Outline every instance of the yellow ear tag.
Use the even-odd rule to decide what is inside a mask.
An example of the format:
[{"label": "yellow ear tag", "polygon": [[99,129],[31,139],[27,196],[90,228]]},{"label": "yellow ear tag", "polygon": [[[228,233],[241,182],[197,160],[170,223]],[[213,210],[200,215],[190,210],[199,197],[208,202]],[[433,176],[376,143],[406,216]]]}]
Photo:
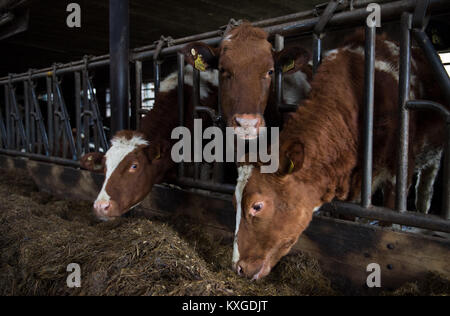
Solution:
[{"label": "yellow ear tag", "polygon": [[295,165],[293,161],[291,159],[290,161],[290,165],[288,170],[288,174],[291,174],[293,172]]},{"label": "yellow ear tag", "polygon": [[91,156],[89,156],[87,160],[90,161],[92,161],[93,157]]},{"label": "yellow ear tag", "polygon": [[283,73],[287,72],[294,68],[295,66],[295,61],[293,60],[288,64],[284,65],[282,69]]},{"label": "yellow ear tag", "polygon": [[202,58],[202,55],[198,54],[200,55],[197,55],[197,59],[195,61],[195,68],[200,71],[205,71],[206,69],[205,63],[204,62]]}]

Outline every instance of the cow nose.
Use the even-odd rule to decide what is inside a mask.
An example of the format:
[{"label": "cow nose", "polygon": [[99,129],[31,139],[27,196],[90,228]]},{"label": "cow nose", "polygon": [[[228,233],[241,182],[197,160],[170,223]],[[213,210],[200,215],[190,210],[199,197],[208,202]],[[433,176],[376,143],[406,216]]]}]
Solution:
[{"label": "cow nose", "polygon": [[106,215],[111,205],[112,204],[108,201],[104,201],[103,200],[99,201],[96,201],[94,204],[94,208],[99,214]]},{"label": "cow nose", "polygon": [[254,128],[258,129],[259,127],[263,125],[263,121],[262,117],[258,115],[248,114],[242,114],[238,115],[235,115],[233,121],[234,128],[235,127],[250,128]]}]

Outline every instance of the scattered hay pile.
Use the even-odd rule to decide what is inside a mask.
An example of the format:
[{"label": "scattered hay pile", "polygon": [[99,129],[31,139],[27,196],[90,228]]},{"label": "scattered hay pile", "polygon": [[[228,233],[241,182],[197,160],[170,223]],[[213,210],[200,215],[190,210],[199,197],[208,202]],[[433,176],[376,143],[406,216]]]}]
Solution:
[{"label": "scattered hay pile", "polygon": [[[84,202],[62,201],[40,192],[28,178],[26,174],[17,171],[9,172],[0,169],[0,249],[0,295],[331,295],[336,294],[321,272],[317,262],[299,254],[284,260],[266,280],[260,283],[249,282],[236,276],[230,269],[231,247],[202,232],[200,228],[184,225],[174,228],[165,223],[138,218],[123,218],[112,222],[98,223],[91,214],[91,204]],[[66,285],[66,279],[69,274],[66,270],[69,263],[77,263],[81,266],[82,288],[70,290]]]},{"label": "scattered hay pile", "polygon": [[[266,279],[257,283],[237,277],[230,269],[232,250],[229,243],[207,234],[200,228],[180,219],[171,224],[139,218],[122,218],[112,222],[98,223],[92,215],[90,203],[59,200],[39,191],[26,174],[17,170],[13,172],[0,169],[0,295],[333,295],[342,294],[333,289],[330,282],[322,273],[316,261],[302,254],[284,258]],[[431,275],[424,285],[408,284],[394,292],[386,292],[382,295],[445,295],[450,293],[450,282]],[[66,270],[69,263],[77,263],[81,265],[82,288],[72,290],[66,286],[66,279],[69,274]]]}]

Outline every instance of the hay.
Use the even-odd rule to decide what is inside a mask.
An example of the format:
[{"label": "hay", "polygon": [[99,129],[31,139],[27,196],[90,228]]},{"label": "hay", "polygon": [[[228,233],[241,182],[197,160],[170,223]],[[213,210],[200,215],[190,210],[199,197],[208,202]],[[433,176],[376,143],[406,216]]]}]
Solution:
[{"label": "hay", "polygon": [[[140,218],[123,218],[107,223],[98,222],[92,215],[91,203],[60,200],[39,191],[24,172],[0,170],[0,291],[0,295],[335,295],[342,294],[334,290],[329,279],[325,277],[316,261],[303,254],[288,256],[281,261],[267,278],[260,282],[251,282],[236,275],[230,268],[232,252],[229,242],[208,234],[200,227],[178,218],[172,223]],[[66,285],[67,265],[71,263],[77,263],[81,265],[82,288],[69,289]],[[424,293],[428,288],[408,285],[403,292],[383,293],[387,295],[407,295],[411,293]],[[449,293],[448,282],[433,287],[429,294],[439,295]]]}]

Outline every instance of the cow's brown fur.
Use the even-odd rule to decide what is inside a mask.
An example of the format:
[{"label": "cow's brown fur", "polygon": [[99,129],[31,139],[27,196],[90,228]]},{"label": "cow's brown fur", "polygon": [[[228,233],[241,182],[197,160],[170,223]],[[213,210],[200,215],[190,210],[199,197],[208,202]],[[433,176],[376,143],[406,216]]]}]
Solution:
[{"label": "cow's brown fur", "polygon": [[[238,265],[244,274],[251,278],[260,271],[260,276],[266,275],[279,259],[286,254],[312,219],[313,209],[335,198],[343,200],[354,200],[360,197],[362,150],[363,115],[364,57],[350,50],[364,45],[364,33],[360,32],[345,42],[351,49],[340,53],[334,58],[324,60],[313,80],[311,93],[287,123],[280,136],[280,171],[275,174],[262,174],[255,168],[243,193],[242,206],[243,213],[238,235],[238,242],[241,258]],[[396,174],[396,159],[398,132],[398,83],[392,75],[376,69],[375,78],[374,155],[373,170],[374,178],[387,171],[392,177]],[[443,120],[432,112],[411,112],[410,116],[409,179],[410,183],[415,160],[426,144],[430,147],[437,147],[441,144]],[[435,89],[428,66],[419,52],[415,50],[413,57],[419,69],[412,68],[423,85],[423,93],[420,93],[419,82],[412,88],[416,97],[440,101],[439,94]],[[377,36],[376,47],[377,59],[397,64],[398,56],[393,56],[385,42],[386,36]],[[264,202],[264,209],[252,217],[250,210],[258,202]],[[292,159],[295,165],[293,174],[287,174],[286,169]],[[386,180],[391,187],[394,180]]]}]

